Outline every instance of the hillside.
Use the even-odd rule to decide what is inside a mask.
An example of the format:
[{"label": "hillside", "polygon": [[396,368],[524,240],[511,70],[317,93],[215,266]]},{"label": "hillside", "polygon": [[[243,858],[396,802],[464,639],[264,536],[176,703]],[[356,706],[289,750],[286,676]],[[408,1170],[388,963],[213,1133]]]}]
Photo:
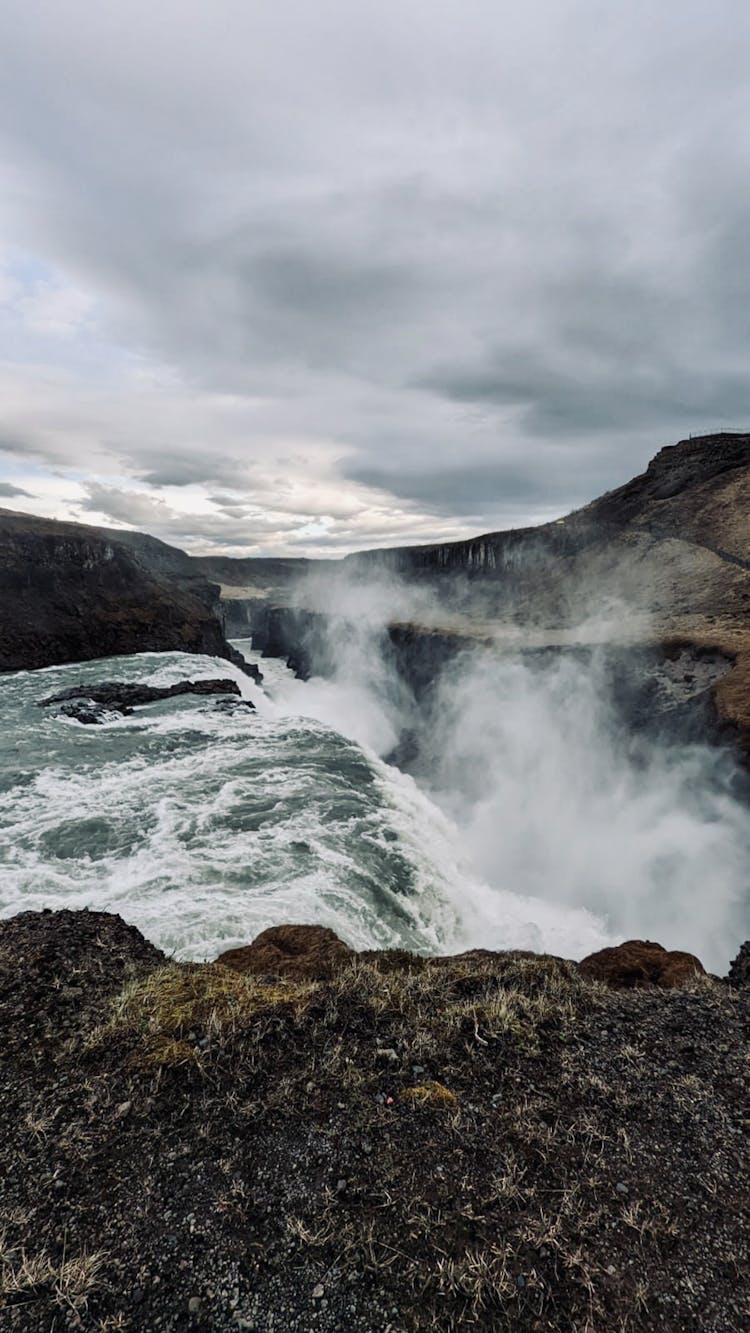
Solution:
[{"label": "hillside", "polygon": [[555,643],[555,636],[579,629],[605,638],[615,632],[635,640],[673,634],[695,639],[720,637],[724,646],[743,647],[750,587],[750,435],[720,434],[687,440],[660,450],[642,475],[560,520],[533,528],[486,534],[465,542],[360,553],[343,562],[359,574],[380,569],[433,581],[450,572],[456,577],[455,609],[468,613],[469,619],[499,619],[495,631],[500,638],[507,623],[536,632],[544,642]]}]

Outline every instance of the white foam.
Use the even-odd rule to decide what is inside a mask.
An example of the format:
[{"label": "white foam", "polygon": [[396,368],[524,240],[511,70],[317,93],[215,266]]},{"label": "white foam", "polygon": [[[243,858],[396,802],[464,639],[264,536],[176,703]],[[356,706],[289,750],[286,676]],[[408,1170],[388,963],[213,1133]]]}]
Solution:
[{"label": "white foam", "polygon": [[[457,930],[441,868],[409,825],[422,816],[423,797],[387,791],[393,779],[383,765],[375,777],[369,760],[322,723],[284,712],[253,685],[261,713],[219,711],[209,702],[177,699],[100,727],[84,728],[35,709],[39,683],[31,676],[16,694],[16,736],[23,736],[31,766],[39,765],[30,782],[20,783],[4,796],[2,816],[7,851],[0,875],[0,910],[5,916],[21,910],[62,906],[117,911],[166,949],[186,957],[204,957],[249,939],[266,926],[290,919],[326,923],[356,947],[402,945],[419,948],[437,947]],[[146,679],[157,684],[214,675],[217,663],[169,656],[88,665],[84,671],[59,669],[56,684],[64,686],[82,678]],[[401,865],[408,871],[408,885],[398,883]]]}]

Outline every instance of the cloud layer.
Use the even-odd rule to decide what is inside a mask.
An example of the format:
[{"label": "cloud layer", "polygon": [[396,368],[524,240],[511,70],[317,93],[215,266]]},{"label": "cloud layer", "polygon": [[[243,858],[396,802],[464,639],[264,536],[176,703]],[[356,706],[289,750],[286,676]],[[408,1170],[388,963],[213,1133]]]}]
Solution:
[{"label": "cloud layer", "polygon": [[378,4],[164,0],[157,10],[139,0],[94,7],[77,0],[28,0],[0,16],[5,72],[0,92],[2,223],[0,227],[0,472],[5,493],[39,512],[133,524],[196,550],[330,554],[365,546],[444,538],[551,517],[632,475],[660,445],[692,431],[749,422],[750,196],[750,10],[738,0],[598,4],[591,0],[544,0],[520,13],[487,0]]}]

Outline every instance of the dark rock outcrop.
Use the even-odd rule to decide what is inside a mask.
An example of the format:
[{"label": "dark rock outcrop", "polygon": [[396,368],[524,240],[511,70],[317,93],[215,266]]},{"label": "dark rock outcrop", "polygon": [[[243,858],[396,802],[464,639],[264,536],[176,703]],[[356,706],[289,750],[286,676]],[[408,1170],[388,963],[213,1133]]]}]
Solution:
[{"label": "dark rock outcrop", "polygon": [[240,688],[235,681],[228,679],[208,679],[204,680],[179,682],[170,686],[159,687],[136,683],[112,682],[89,686],[85,685],[71,687],[38,702],[39,707],[56,706],[59,713],[85,725],[98,725],[116,717],[131,715],[135,707],[187,695],[202,697],[222,696],[217,705],[226,711],[237,709],[255,711],[253,703],[240,698]]},{"label": "dark rock outcrop", "polygon": [[249,712],[256,712],[255,706],[251,701],[233,697],[226,698],[217,700],[213,708],[214,712],[220,712],[229,714],[246,711]]},{"label": "dark rock outcrop", "polygon": [[329,928],[315,925],[290,925],[267,928],[249,945],[227,951],[217,958],[216,962],[239,972],[299,979],[323,979],[331,976],[353,956],[352,950]]},{"label": "dark rock outcrop", "polygon": [[135,707],[185,695],[208,696],[240,696],[240,688],[234,680],[224,679],[202,679],[195,681],[182,681],[169,686],[151,686],[147,684],[122,682],[106,682],[99,685],[89,685],[74,686],[39,701],[38,706],[43,707],[75,700],[85,700],[126,714]]},{"label": "dark rock outcrop", "polygon": [[746,941],[741,947],[730,967],[727,979],[730,984],[736,987],[750,987],[750,941]]},{"label": "dark rock outcrop", "polygon": [[106,707],[86,699],[77,697],[69,701],[62,702],[57,709],[58,714],[85,725],[99,725],[122,716],[132,713],[132,708],[116,707]]},{"label": "dark rock outcrop", "polygon": [[[25,912],[0,922],[0,1009],[4,1055],[16,1050],[24,1061],[38,1059],[49,1040],[55,1047],[61,1039],[91,1021],[91,1005],[100,1006],[102,998],[114,996],[128,981],[165,961],[163,953],[118,915],[95,911]],[[34,1049],[25,1041],[23,1033],[34,1030]]]},{"label": "dark rock outcrop", "polygon": [[601,982],[612,988],[633,988],[652,985],[665,989],[674,989],[688,984],[698,975],[704,974],[705,970],[697,957],[689,953],[678,951],[668,951],[659,944],[649,941],[631,940],[617,946],[603,949],[584,958],[579,965],[580,974],[589,980]]}]

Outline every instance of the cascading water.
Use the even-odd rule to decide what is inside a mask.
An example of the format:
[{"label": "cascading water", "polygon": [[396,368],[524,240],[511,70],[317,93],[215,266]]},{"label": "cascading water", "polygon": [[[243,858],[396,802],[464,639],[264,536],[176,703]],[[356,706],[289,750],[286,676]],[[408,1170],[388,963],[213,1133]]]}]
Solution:
[{"label": "cascading water", "polygon": [[[590,914],[495,892],[491,920],[486,914],[488,892],[462,862],[459,837],[449,818],[408,777],[379,759],[373,750],[342,734],[324,719],[340,710],[346,730],[363,726],[364,699],[323,682],[299,683],[278,663],[262,663],[268,684],[262,690],[224,661],[180,654],[146,654],[9,675],[2,682],[2,763],[0,782],[0,913],[67,907],[117,911],[166,950],[187,958],[206,958],[249,939],[266,926],[290,920],[328,924],[355,947],[405,947],[442,953],[480,943],[582,953],[602,942],[604,931]],[[180,680],[233,675],[258,711],[226,710],[214,701],[183,696],[91,728],[36,706],[40,698],[69,686],[115,679],[165,685]]]},{"label": "cascading water", "polygon": [[[520,947],[577,957],[625,935],[649,936],[699,953],[707,965],[722,971],[746,930],[750,845],[745,808],[729,792],[709,747],[652,748],[634,755],[612,745],[605,705],[591,678],[570,663],[533,674],[512,660],[485,659],[452,674],[436,697],[430,724],[432,755],[420,785],[383,760],[404,721],[405,701],[366,636],[349,646],[334,679],[297,681],[280,662],[263,661],[264,688],[222,660],[178,654],[148,654],[22,673],[3,678],[0,794],[0,913],[64,907],[117,911],[167,951],[196,960],[248,941],[266,926],[294,920],[328,925],[355,947],[402,947],[431,952]],[[91,727],[36,706],[41,698],[70,686],[115,679],[158,684],[232,674],[256,713],[210,698],[180,696]],[[251,645],[237,644],[250,660]]]}]

